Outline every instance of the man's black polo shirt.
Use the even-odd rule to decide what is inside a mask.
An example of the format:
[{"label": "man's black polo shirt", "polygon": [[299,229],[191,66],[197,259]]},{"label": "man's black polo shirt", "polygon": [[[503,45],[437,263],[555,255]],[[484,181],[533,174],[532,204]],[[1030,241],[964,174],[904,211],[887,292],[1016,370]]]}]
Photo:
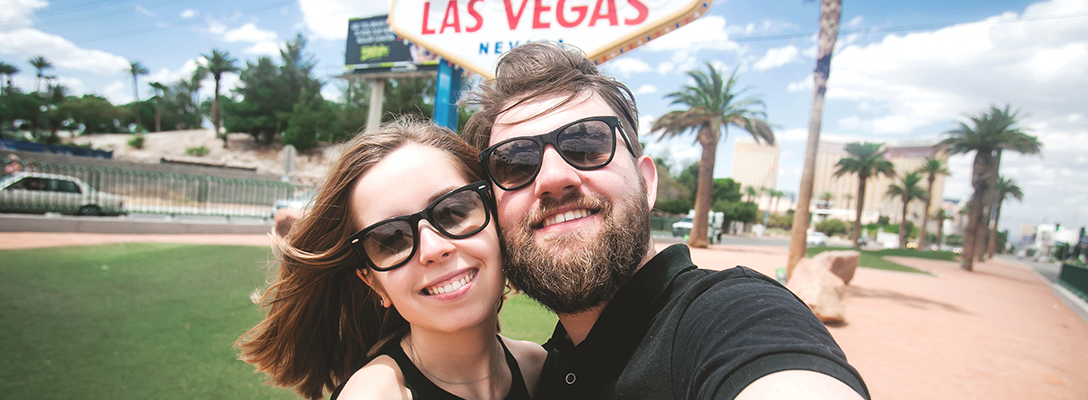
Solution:
[{"label": "man's black polo shirt", "polygon": [[836,377],[868,399],[868,392],[861,377],[847,362],[845,356],[827,330],[802,301],[775,281],[743,266],[721,271],[700,270],[693,266],[687,246],[674,245],[659,253],[633,276],[610,301],[583,342],[574,347],[561,324],[557,325],[552,337],[544,346],[549,351],[537,399],[615,398],[620,399],[731,399],[750,383],[770,373],[787,370],[812,370]]}]

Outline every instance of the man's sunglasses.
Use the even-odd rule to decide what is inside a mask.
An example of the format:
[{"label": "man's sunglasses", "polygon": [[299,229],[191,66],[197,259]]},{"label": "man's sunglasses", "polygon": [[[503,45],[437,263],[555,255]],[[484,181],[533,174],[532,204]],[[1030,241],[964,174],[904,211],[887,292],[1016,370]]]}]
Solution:
[{"label": "man's sunglasses", "polygon": [[405,265],[416,253],[419,246],[419,221],[425,219],[441,234],[451,239],[462,239],[470,237],[483,230],[491,219],[490,193],[487,181],[480,181],[456,189],[442,196],[417,213],[390,218],[371,225],[349,237],[349,245],[370,268],[376,271],[389,271]]},{"label": "man's sunglasses", "polygon": [[[532,136],[525,136],[508,139],[484,149],[479,156],[490,180],[503,190],[510,191],[520,189],[533,181],[539,172],[542,162],[545,145],[552,144],[564,160],[573,167],[580,170],[591,170],[605,167],[614,158],[616,145],[616,129],[619,125],[619,118],[614,116],[599,116],[581,119],[570,123],[548,133]],[[635,154],[627,138],[620,132],[629,151]]]}]

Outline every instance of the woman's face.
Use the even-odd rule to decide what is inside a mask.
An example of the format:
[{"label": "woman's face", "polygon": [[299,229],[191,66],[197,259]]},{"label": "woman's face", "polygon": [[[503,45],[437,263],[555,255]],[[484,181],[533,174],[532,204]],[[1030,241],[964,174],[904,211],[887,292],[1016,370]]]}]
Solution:
[{"label": "woman's face", "polygon": [[[448,332],[472,327],[482,323],[492,323],[499,300],[503,293],[505,280],[501,268],[499,244],[495,222],[491,221],[483,231],[465,239],[450,239],[433,228],[430,221],[420,220],[418,224],[418,248],[413,256],[401,267],[385,272],[367,270],[363,279],[384,297],[387,307],[390,302],[415,329],[425,329]],[[362,175],[353,189],[351,206],[357,227],[361,229],[387,219],[419,212],[440,196],[470,183],[460,172],[456,161],[448,153],[431,147],[410,143],[392,152]]]}]

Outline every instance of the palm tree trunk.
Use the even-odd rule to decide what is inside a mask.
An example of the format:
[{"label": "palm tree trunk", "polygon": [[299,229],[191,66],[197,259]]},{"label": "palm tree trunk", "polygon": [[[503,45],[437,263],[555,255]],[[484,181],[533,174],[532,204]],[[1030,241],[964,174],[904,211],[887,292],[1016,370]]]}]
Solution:
[{"label": "palm tree trunk", "polygon": [[995,213],[993,226],[990,232],[989,237],[989,242],[987,248],[987,259],[992,258],[996,251],[997,225],[1000,219],[1001,210],[1003,199],[998,198],[995,207]]},{"label": "palm tree trunk", "polygon": [[923,217],[920,231],[919,246],[919,251],[925,251],[927,248],[927,230],[929,219],[930,208],[932,203],[932,199],[933,187],[935,183],[935,175],[929,174],[928,181],[927,196],[925,200],[925,207],[923,211]]},{"label": "palm tree trunk", "polygon": [[906,229],[907,227],[907,215],[908,203],[904,202],[902,209],[902,214],[899,229],[899,249],[906,249],[907,237],[909,233]]},{"label": "palm tree trunk", "polygon": [[814,181],[816,155],[818,146],[821,127],[824,102],[830,70],[831,59],[838,33],[842,9],[841,0],[821,0],[820,26],[816,67],[813,75],[814,81],[814,92],[809,124],[809,132],[801,182],[798,195],[798,202],[792,224],[789,257],[787,261],[787,276],[791,276],[793,270],[805,254],[807,229],[810,221],[810,206]]},{"label": "palm tree trunk", "polygon": [[855,250],[860,250],[860,242],[859,242],[861,227],[861,222],[867,179],[859,177],[859,183],[856,210],[855,216],[854,227],[851,237]]},{"label": "palm tree trunk", "polygon": [[699,141],[702,146],[702,153],[699,165],[699,173],[694,207],[695,211],[692,228],[690,233],[688,245],[693,248],[707,248],[708,217],[712,192],[714,166],[715,162],[715,154],[718,142],[717,132],[720,127],[702,126],[698,134]]},{"label": "palm tree trunk", "polygon": [[968,271],[973,271],[973,265],[975,256],[980,250],[978,245],[980,225],[985,223],[984,197],[988,190],[988,169],[992,163],[992,153],[984,152],[977,152],[973,165],[972,174],[972,184],[974,192],[969,205],[970,209],[967,228],[964,235],[963,251],[961,255],[962,263],[962,268]]},{"label": "palm tree trunk", "polygon": [[134,108],[136,128],[138,132],[141,126],[142,126],[140,112],[139,108],[138,87],[138,80],[135,74],[133,75],[134,81]]},{"label": "palm tree trunk", "polygon": [[943,219],[938,219],[936,222],[938,223],[937,228],[937,240],[936,244],[938,248],[938,250],[940,250],[942,245],[943,245]]},{"label": "palm tree trunk", "polygon": [[[219,77],[216,75],[215,83],[214,96],[211,110],[213,122],[214,130],[216,137],[220,137],[220,116],[219,103],[220,81]],[[223,134],[221,138],[224,142],[222,147],[227,148],[228,144],[227,139],[227,135]]]},{"label": "palm tree trunk", "polygon": [[984,261],[992,256],[995,240],[992,236],[996,231],[997,225],[996,210],[999,206],[1001,200],[997,192],[997,188],[1002,152],[1003,151],[999,149],[995,151],[992,163],[991,173],[989,177],[989,188],[987,198],[986,214],[987,222],[986,226],[980,227],[982,231],[982,243],[980,246],[981,250],[978,255],[980,260]]}]

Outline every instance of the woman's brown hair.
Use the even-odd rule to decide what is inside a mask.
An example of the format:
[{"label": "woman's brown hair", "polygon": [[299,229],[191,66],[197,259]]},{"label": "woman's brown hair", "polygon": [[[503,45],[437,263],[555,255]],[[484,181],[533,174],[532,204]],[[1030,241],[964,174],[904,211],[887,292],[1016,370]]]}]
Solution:
[{"label": "woman's brown hair", "polygon": [[[408,324],[395,309],[381,307],[379,296],[356,275],[356,270],[367,267],[347,245],[347,238],[360,229],[353,218],[351,195],[357,179],[386,156],[408,143],[416,143],[448,152],[468,182],[482,180],[482,169],[478,164],[477,151],[448,129],[410,117],[395,120],[374,131],[359,134],[344,146],[343,154],[329,172],[310,209],[294,226],[284,241],[273,246],[279,267],[265,292],[254,300],[268,311],[267,317],[237,340],[242,360],[255,365],[257,370],[269,374],[273,384],[293,388],[305,398],[316,399],[345,381],[386,343],[402,336],[408,331]],[[392,190],[397,188],[372,188],[379,191]]]}]

